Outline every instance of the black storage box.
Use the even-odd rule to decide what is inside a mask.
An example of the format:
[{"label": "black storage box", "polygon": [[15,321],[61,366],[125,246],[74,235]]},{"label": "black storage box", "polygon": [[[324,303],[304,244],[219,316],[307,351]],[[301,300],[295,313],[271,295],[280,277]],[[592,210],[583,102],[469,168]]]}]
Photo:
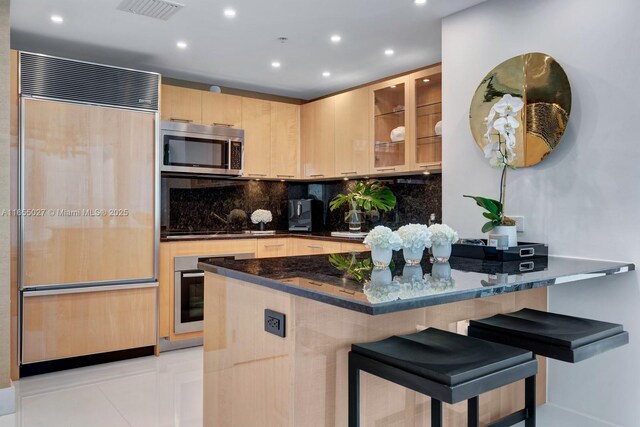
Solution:
[{"label": "black storage box", "polygon": [[518,246],[510,247],[505,250],[499,250],[495,247],[486,245],[487,241],[483,239],[484,245],[476,245],[464,243],[456,243],[452,245],[452,256],[457,257],[473,258],[477,259],[492,260],[505,262],[510,261],[521,261],[533,258],[548,257],[548,245],[540,243],[519,242]]},{"label": "black storage box", "polygon": [[548,257],[540,257],[523,260],[509,261],[505,262],[494,260],[467,258],[458,257],[450,259],[451,267],[457,270],[462,271],[479,273],[491,275],[502,274],[506,274],[510,275],[528,273],[526,272],[545,271],[548,267]]}]

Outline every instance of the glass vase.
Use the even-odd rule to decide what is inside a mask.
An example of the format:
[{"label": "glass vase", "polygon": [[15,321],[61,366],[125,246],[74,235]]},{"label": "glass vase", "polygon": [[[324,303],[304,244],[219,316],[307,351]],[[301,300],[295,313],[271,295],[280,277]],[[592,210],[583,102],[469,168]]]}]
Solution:
[{"label": "glass vase", "polygon": [[349,231],[353,233],[360,233],[363,221],[363,212],[359,210],[356,202],[351,202],[351,208],[347,214],[346,222],[348,223],[349,227]]}]

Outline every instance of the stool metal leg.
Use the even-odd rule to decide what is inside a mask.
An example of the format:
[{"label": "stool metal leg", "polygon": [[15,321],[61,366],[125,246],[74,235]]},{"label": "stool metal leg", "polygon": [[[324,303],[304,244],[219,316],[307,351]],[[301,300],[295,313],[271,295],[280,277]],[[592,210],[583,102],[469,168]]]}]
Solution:
[{"label": "stool metal leg", "polygon": [[472,398],[467,401],[468,405],[468,427],[479,427],[479,397],[477,396]]},{"label": "stool metal leg", "polygon": [[360,427],[360,419],[359,414],[360,408],[359,371],[359,367],[353,362],[350,352],[348,371],[348,415],[349,421],[348,423],[349,427]]},{"label": "stool metal leg", "polygon": [[525,406],[526,414],[525,427],[536,427],[536,376],[534,375],[525,379]]},{"label": "stool metal leg", "polygon": [[442,427],[443,423],[442,408],[442,402],[436,399],[431,398],[431,427]]}]

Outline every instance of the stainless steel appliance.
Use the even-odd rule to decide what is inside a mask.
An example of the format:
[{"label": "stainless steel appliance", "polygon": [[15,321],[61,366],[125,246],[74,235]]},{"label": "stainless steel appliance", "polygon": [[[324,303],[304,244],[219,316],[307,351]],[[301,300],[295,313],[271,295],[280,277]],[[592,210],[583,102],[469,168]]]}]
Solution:
[{"label": "stainless steel appliance", "polygon": [[255,253],[239,253],[241,254],[215,255],[208,256],[204,255],[175,257],[174,270],[174,275],[175,292],[174,301],[175,305],[174,310],[174,318],[175,320],[174,329],[176,333],[182,333],[202,331],[203,327],[204,295],[204,272],[198,269],[197,265],[200,260],[213,258],[220,259],[250,259],[255,257]]},{"label": "stainless steel appliance", "polygon": [[317,231],[322,228],[323,218],[323,202],[315,199],[291,199],[288,204],[289,231],[302,231],[304,232]]},{"label": "stainless steel appliance", "polygon": [[163,158],[161,169],[163,173],[174,173],[200,175],[237,176],[242,175],[243,165],[244,130],[223,126],[207,126],[181,122],[161,122],[161,139]]},{"label": "stainless steel appliance", "polygon": [[[23,52],[19,52],[20,128],[19,151],[19,211],[33,213],[19,217],[18,252],[21,319],[20,326],[20,365],[56,359],[120,350],[153,346],[156,342],[159,231],[159,157],[157,151],[159,74]],[[103,320],[126,314],[113,306],[130,304],[131,294],[147,309],[130,317],[144,321],[144,331],[123,345],[115,326]],[[64,336],[64,345],[56,340]],[[88,336],[99,337],[89,342]]]}]

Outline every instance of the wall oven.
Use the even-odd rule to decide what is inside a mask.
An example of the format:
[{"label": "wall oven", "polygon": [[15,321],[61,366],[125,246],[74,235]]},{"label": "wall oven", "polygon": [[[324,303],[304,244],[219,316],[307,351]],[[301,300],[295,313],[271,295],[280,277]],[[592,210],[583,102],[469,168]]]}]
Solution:
[{"label": "wall oven", "polygon": [[161,172],[166,173],[201,175],[241,176],[243,168],[243,160],[244,130],[223,126],[208,126],[177,122],[161,122],[161,145],[162,159]]},{"label": "wall oven", "polygon": [[183,256],[175,257],[174,270],[174,284],[175,288],[174,301],[174,330],[176,334],[203,331],[204,296],[204,272],[198,269],[197,265],[200,260],[213,258],[226,259],[250,259],[255,257],[255,253],[239,253],[241,254]]}]

